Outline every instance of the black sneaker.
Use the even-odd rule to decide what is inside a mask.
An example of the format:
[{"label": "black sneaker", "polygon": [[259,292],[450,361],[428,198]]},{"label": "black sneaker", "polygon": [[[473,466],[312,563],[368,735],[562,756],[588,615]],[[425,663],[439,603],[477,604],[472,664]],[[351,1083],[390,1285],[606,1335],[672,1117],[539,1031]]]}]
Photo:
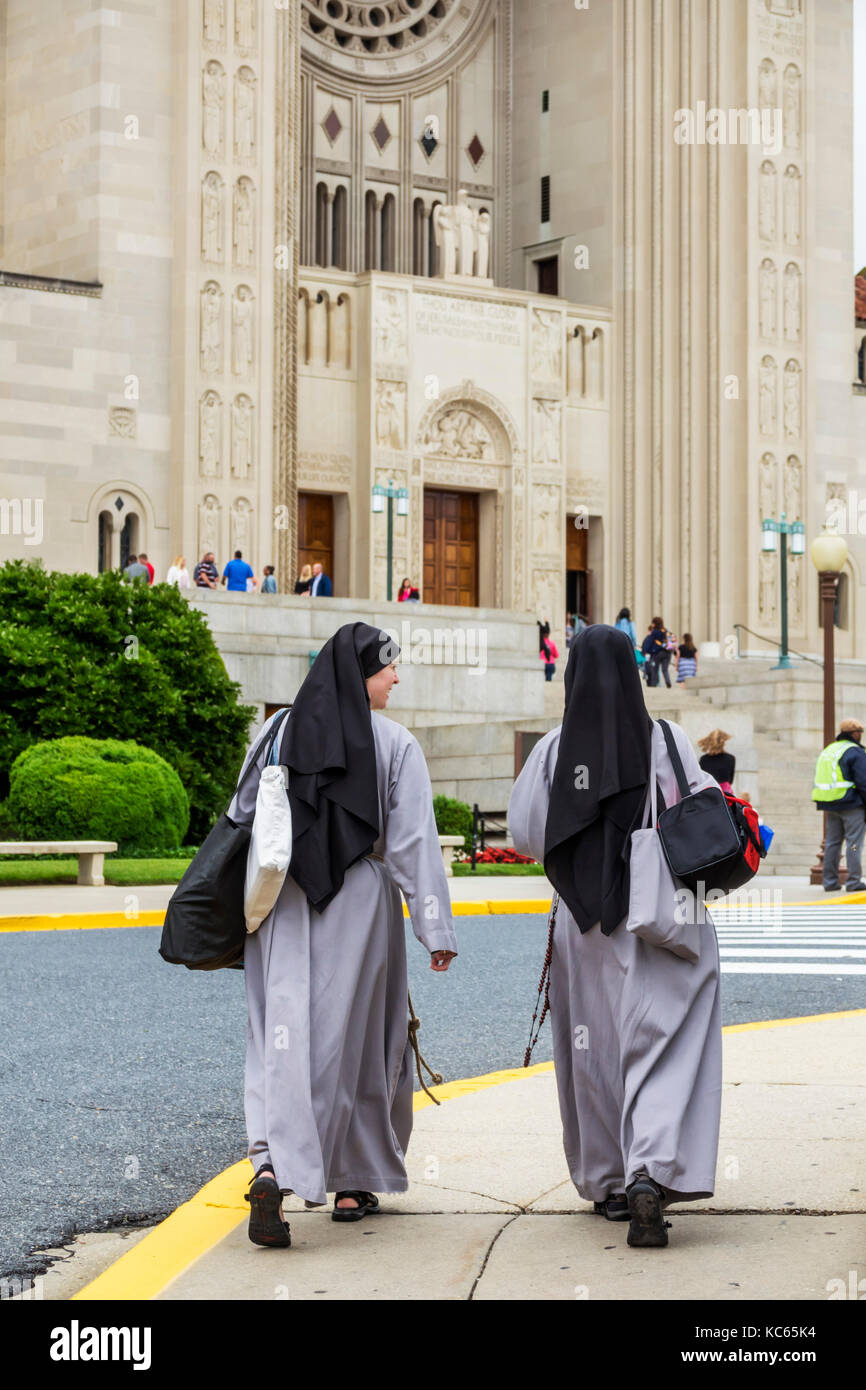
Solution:
[{"label": "black sneaker", "polygon": [[609,1221],[625,1221],[629,1219],[628,1197],[623,1193],[609,1195],[604,1201],[595,1201],[593,1205],[594,1213],[604,1215]]},{"label": "black sneaker", "polygon": [[662,1217],[662,1210],[666,1200],[664,1189],[643,1173],[627,1189],[630,1228],[627,1239],[628,1245],[635,1247],[665,1247],[668,1243],[667,1228],[671,1225]]}]

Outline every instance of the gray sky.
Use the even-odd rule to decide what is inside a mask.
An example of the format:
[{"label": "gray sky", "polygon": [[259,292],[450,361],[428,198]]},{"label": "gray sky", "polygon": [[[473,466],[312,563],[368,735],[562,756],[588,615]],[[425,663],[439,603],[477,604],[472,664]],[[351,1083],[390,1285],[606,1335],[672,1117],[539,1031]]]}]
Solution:
[{"label": "gray sky", "polygon": [[866,263],[866,82],[862,79],[866,68],[866,0],[854,0],[854,271],[859,271]]}]

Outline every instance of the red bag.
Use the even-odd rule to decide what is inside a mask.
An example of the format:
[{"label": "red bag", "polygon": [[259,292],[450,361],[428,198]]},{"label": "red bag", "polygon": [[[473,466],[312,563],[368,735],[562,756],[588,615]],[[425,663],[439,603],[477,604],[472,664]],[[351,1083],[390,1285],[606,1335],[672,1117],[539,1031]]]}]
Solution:
[{"label": "red bag", "polygon": [[733,792],[723,789],[726,802],[736,824],[744,850],[744,857],[753,874],[758,872],[760,861],[766,854],[761,835],[757,810],[749,803],[736,796]]}]

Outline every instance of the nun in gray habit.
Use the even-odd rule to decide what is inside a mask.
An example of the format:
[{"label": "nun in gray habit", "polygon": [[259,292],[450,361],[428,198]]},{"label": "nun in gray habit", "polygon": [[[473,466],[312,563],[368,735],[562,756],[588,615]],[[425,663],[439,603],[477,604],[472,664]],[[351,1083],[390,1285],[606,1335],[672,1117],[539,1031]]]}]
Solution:
[{"label": "nun in gray habit", "polygon": [[[714,929],[709,919],[700,929],[700,959],[693,964],[628,932],[630,832],[640,826],[648,785],[653,740],[658,782],[668,807],[680,798],[662,731],[646,710],[632,645],[626,633],[605,625],[591,625],[573,641],[565,676],[564,721],[536,744],[513,788],[507,818],[516,850],[540,860],[561,898],[553,938],[549,994],[555,1068],[566,1158],[577,1192],[610,1220],[630,1220],[629,1245],[667,1245],[663,1210],[669,1203],[708,1197],[713,1194],[719,1133],[722,1075],[719,953]],[[692,791],[711,785],[682,729],[671,726]]]},{"label": "nun in gray habit", "polygon": [[[245,1104],[249,1156],[256,1172],[250,1191],[250,1239],[264,1245],[290,1245],[289,1224],[282,1219],[281,1194],[294,1192],[310,1206],[324,1205],[328,1191],[335,1193],[333,1219],[356,1221],[379,1206],[375,1193],[400,1193],[408,1187],[404,1158],[412,1127],[413,1075],[408,1026],[406,947],[401,890],[407,902],[415,935],[429,953],[433,970],[447,970],[456,949],[447,883],[433,814],[431,786],[423,754],[411,732],[380,714],[398,677],[394,664],[400,648],[378,629],[359,622],[343,626],[321,649],[277,735],[277,761],[287,767],[294,844],[289,872],[274,909],[245,943],[244,965],[248,1011]],[[229,814],[252,818],[259,777],[253,773],[233,802]]]}]

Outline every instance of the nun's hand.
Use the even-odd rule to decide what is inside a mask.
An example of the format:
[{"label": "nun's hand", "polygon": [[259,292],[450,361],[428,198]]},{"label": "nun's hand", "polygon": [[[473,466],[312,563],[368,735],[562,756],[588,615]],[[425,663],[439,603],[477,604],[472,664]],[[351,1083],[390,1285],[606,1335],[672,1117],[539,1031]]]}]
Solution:
[{"label": "nun's hand", "polygon": [[440,950],[431,953],[431,969],[440,972],[448,970],[451,960],[456,956],[456,952],[445,950]]}]

